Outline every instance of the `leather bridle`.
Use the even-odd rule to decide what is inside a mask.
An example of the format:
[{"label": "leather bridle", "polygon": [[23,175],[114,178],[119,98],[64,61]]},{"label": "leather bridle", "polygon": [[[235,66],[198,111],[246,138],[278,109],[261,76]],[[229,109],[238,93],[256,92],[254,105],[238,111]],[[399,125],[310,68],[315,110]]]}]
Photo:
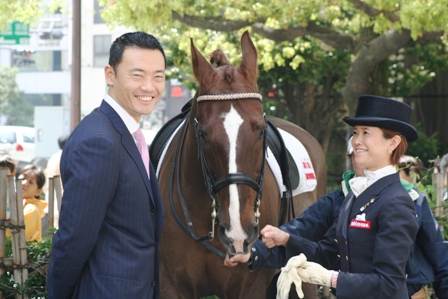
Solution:
[{"label": "leather bridle", "polygon": [[[212,228],[210,232],[200,237],[196,233],[193,226],[183,194],[180,173],[180,162],[188,126],[188,121],[185,121],[182,134],[178,141],[170,174],[169,199],[171,209],[176,220],[183,230],[195,240],[200,242],[204,246],[219,256],[225,259],[225,255],[204,241],[214,239],[216,220],[218,212],[218,207],[216,203],[216,193],[222,189],[232,184],[244,184],[249,186],[257,192],[254,207],[255,218],[258,224],[260,216],[260,205],[262,194],[265,164],[266,163],[267,133],[266,128],[263,132],[263,160],[257,180],[248,174],[241,172],[229,173],[217,179],[214,178],[207,164],[202,144],[202,132],[198,131],[199,120],[197,112],[200,109],[197,106],[194,124],[198,147],[198,160],[200,161],[208,194],[212,202]],[[258,93],[238,93],[236,94],[206,95],[197,97],[198,106],[201,101],[245,100],[246,99],[257,99],[262,100],[262,96]],[[174,171],[177,167],[177,181],[179,197],[183,211],[187,224],[184,223],[175,210],[173,200]]]}]

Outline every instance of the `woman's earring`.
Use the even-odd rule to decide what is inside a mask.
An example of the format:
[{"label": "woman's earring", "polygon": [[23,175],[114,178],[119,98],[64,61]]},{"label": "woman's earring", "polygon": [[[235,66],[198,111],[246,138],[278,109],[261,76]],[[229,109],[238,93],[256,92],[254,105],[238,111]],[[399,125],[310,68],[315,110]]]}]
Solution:
[{"label": "woman's earring", "polygon": [[390,156],[392,153],[393,152],[389,149],[388,148],[387,152]]}]

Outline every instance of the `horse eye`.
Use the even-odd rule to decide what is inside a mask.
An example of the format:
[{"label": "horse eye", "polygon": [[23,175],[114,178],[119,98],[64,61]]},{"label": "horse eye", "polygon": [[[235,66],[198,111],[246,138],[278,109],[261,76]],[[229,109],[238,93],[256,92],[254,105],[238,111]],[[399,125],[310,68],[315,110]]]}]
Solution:
[{"label": "horse eye", "polygon": [[265,134],[265,129],[264,129],[260,131],[259,139],[263,139]]}]

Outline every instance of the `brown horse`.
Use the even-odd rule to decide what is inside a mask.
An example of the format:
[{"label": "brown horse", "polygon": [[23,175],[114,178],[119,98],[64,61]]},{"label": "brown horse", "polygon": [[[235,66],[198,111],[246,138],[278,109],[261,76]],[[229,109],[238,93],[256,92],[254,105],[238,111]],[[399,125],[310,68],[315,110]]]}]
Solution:
[{"label": "brown horse", "polygon": [[[159,167],[159,181],[166,212],[161,244],[161,298],[199,298],[216,294],[220,299],[231,298],[264,298],[266,289],[275,273],[273,269],[264,269],[256,273],[250,273],[244,264],[230,269],[222,264],[225,253],[234,254],[241,252],[247,253],[259,235],[259,230],[267,224],[278,225],[280,216],[280,192],[272,171],[266,161],[266,137],[267,125],[257,85],[257,53],[249,34],[244,32],[241,41],[243,55],[240,66],[236,67],[230,64],[221,50],[217,50],[213,53],[209,63],[191,42],[192,66],[199,85],[198,91],[191,103],[191,110],[184,123],[173,138]],[[289,122],[275,118],[270,118],[273,123],[300,140],[308,152],[316,174],[318,185],[314,191],[294,197],[296,216],[325,193],[326,184],[324,155],[319,143],[303,129]],[[306,298],[315,298],[316,288],[311,288]],[[215,226],[219,238],[214,238]]]}]

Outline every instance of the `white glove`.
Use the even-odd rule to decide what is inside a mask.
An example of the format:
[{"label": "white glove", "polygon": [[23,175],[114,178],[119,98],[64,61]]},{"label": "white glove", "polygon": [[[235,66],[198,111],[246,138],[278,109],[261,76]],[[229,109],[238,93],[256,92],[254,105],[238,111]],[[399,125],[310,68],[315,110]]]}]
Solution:
[{"label": "white glove", "polygon": [[277,294],[276,299],[288,299],[291,286],[292,283],[294,283],[299,298],[304,298],[304,294],[302,290],[302,279],[298,274],[297,269],[304,263],[306,263],[306,256],[302,254],[293,257],[287,262],[286,266],[281,268],[281,272],[278,278],[277,283]]},{"label": "white glove", "polygon": [[331,281],[332,275],[336,271],[328,270],[319,264],[312,262],[303,262],[297,270],[298,274],[303,281],[307,283],[323,285],[324,286],[331,287]]}]

